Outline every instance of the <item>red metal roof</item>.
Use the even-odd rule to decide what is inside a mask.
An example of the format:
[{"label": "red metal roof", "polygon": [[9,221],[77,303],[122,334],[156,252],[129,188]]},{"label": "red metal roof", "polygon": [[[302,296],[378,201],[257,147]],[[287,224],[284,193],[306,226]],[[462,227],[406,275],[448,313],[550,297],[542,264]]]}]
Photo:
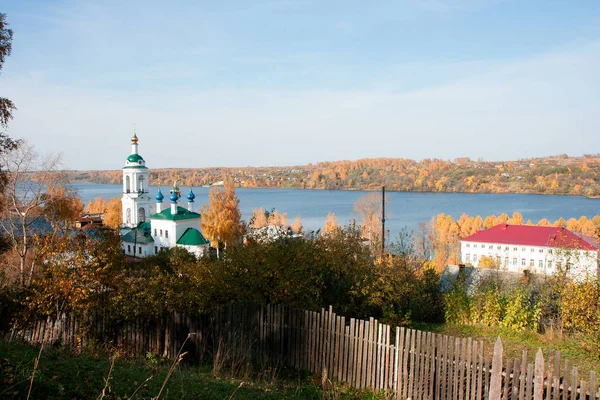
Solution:
[{"label": "red metal roof", "polygon": [[598,248],[588,241],[566,228],[547,226],[513,225],[502,223],[488,229],[479,231],[472,235],[462,238],[461,241],[492,243],[511,244],[533,246],[562,247],[571,249],[590,250],[598,250]]}]

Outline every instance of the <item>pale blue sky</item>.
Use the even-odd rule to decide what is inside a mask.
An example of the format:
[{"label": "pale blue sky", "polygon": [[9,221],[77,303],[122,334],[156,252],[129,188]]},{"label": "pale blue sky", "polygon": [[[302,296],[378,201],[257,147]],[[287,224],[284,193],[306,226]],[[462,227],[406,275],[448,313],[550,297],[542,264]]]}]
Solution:
[{"label": "pale blue sky", "polygon": [[128,153],[132,124],[136,122],[141,152],[150,167],[189,167],[305,164],[311,162],[371,157],[444,158],[466,156],[497,160],[566,153],[575,155],[600,151],[600,0],[531,0],[267,1],[54,1],[4,0],[0,6],[14,32],[13,52],[0,75],[0,95],[13,99],[18,109],[7,133],[32,141],[40,152],[63,152],[65,165],[73,169],[119,169]]}]

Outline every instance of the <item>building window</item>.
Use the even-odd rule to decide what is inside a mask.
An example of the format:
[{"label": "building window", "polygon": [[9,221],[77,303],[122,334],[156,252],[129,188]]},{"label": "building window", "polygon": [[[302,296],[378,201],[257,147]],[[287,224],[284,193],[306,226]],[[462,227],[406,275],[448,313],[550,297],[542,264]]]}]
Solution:
[{"label": "building window", "polygon": [[552,266],[552,261],[548,261],[547,264],[548,268],[550,269]]},{"label": "building window", "polygon": [[160,229],[160,237],[164,236],[163,235],[163,231],[164,230]]},{"label": "building window", "polygon": [[138,247],[139,252],[140,256],[142,253],[142,248],[140,247]]},{"label": "building window", "polygon": [[157,230],[155,227],[154,232],[154,236],[157,236]]},{"label": "building window", "polygon": [[531,248],[530,251],[533,252],[536,250],[533,248]]},{"label": "building window", "polygon": [[517,257],[513,258],[513,265],[517,266],[518,264],[517,258],[515,258]]},{"label": "building window", "polygon": [[534,261],[532,258],[530,261],[530,267],[534,267],[535,265]]},{"label": "building window", "polygon": [[504,265],[507,266],[509,265],[509,258],[507,257],[505,257],[504,261]]},{"label": "building window", "polygon": [[159,247],[155,246],[155,254],[159,253],[158,252],[158,248]]},{"label": "building window", "polygon": [[515,247],[514,246],[513,251],[518,251],[518,249],[519,248]]},{"label": "building window", "polygon": [[544,249],[539,249],[539,253],[543,253],[544,251]]},{"label": "building window", "polygon": [[521,260],[521,264],[522,266],[526,266],[526,261],[523,257]]},{"label": "building window", "polygon": [[138,211],[138,222],[145,222],[145,215],[146,217],[145,209],[142,207],[140,207]]},{"label": "building window", "polygon": [[131,224],[131,209],[129,208],[127,208],[126,213],[126,222],[127,224]]},{"label": "building window", "polygon": [[553,253],[552,249],[549,249],[548,252],[549,254],[553,254]]},{"label": "building window", "polygon": [[129,245],[128,244],[127,249],[128,253],[132,252],[131,251],[131,246]]},{"label": "building window", "polygon": [[539,260],[539,268],[542,269],[543,269],[544,264],[543,260]]},{"label": "building window", "polygon": [[470,254],[466,254],[466,259],[465,257],[466,262],[470,262]]},{"label": "building window", "polygon": [[488,245],[489,249],[493,249],[493,245],[489,245],[489,247]]},{"label": "building window", "polygon": [[501,250],[501,246],[497,246],[497,250]]},{"label": "building window", "polygon": [[472,247],[477,248],[477,244],[473,244],[475,245]]},{"label": "building window", "polygon": [[476,262],[477,260],[477,254],[474,254],[473,257],[473,262]]},{"label": "building window", "polygon": [[521,251],[524,252],[526,251],[526,248],[524,247],[522,247]]},{"label": "building window", "polygon": [[505,251],[509,251],[509,246],[505,246]]},{"label": "building window", "polygon": [[467,248],[471,246],[470,245],[468,242],[466,245]]},{"label": "building window", "polygon": [[165,238],[168,238],[168,230],[165,230]]}]

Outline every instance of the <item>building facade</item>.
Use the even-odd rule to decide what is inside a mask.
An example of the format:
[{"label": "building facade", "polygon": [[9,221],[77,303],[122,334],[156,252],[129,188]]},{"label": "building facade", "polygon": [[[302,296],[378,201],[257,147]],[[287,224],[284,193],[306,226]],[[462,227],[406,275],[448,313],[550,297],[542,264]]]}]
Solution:
[{"label": "building facade", "polygon": [[123,171],[123,194],[122,198],[123,220],[123,226],[121,230],[122,240],[122,247],[125,254],[136,257],[144,257],[156,254],[162,249],[177,247],[182,247],[198,257],[208,250],[209,242],[205,239],[200,230],[201,215],[194,211],[194,203],[195,195],[191,189],[187,196],[187,208],[182,207],[178,204],[182,196],[176,182],[169,194],[170,206],[165,208],[163,204],[164,196],[159,188],[156,197],[156,213],[149,215],[151,202],[148,190],[148,169],[143,158],[138,152],[138,139],[135,132],[131,140],[132,145],[131,154],[127,157]]},{"label": "building facade", "polygon": [[528,271],[543,274],[553,274],[559,271],[565,271],[574,276],[598,276],[600,247],[593,238],[579,235],[565,228],[546,226],[512,225],[502,223],[486,230],[482,230],[461,240],[461,263],[478,267],[485,265],[487,267],[496,267],[503,270],[518,272]]}]

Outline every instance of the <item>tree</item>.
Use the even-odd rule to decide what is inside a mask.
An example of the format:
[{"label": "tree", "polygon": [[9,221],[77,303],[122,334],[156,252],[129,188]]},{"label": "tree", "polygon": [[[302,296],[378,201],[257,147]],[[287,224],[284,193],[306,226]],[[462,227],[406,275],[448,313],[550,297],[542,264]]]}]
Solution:
[{"label": "tree", "polygon": [[86,208],[87,212],[91,214],[104,214],[106,211],[108,207],[107,208],[107,203],[102,196],[97,196],[94,200],[90,200]]},{"label": "tree", "polygon": [[334,213],[330,212],[327,217],[323,230],[324,235],[325,234],[331,234],[335,232],[339,229],[338,226],[337,218],[336,218]]},{"label": "tree", "polygon": [[560,218],[556,220],[553,224],[554,227],[566,227],[566,220],[565,222],[564,218],[560,217]]},{"label": "tree", "polygon": [[550,223],[548,219],[544,218],[543,218],[536,224],[539,226],[550,226]]},{"label": "tree", "polygon": [[122,226],[122,203],[121,199],[117,198],[111,198],[106,204],[106,208],[104,214],[104,219],[103,224],[108,227],[113,229],[117,229]]},{"label": "tree", "polygon": [[201,223],[202,231],[217,249],[217,255],[219,250],[219,243],[224,243],[226,247],[234,244],[239,238],[242,232],[240,221],[241,217],[241,213],[239,209],[239,200],[236,196],[232,179],[226,179],[223,187],[213,186],[209,194],[209,204],[203,206]]},{"label": "tree", "polygon": [[297,216],[294,220],[293,224],[292,224],[291,228],[294,233],[301,233],[303,228],[300,216]]},{"label": "tree", "polygon": [[[0,71],[1,73],[5,58],[11,55],[12,47],[13,31],[8,28],[8,24],[6,21],[6,15],[0,12]],[[12,119],[12,111],[16,110],[15,105],[7,98],[0,97],[0,127],[6,128],[10,119]],[[0,139],[3,148],[5,141],[12,142],[12,140],[3,134],[1,134]]]},{"label": "tree", "polygon": [[267,226],[267,219],[264,208],[261,207],[253,210],[253,214],[251,220],[251,224],[250,224],[253,229],[258,229]]},{"label": "tree", "polygon": [[[13,33],[11,29],[8,28],[8,23],[5,22],[6,15],[0,12],[0,74],[5,60],[11,53]],[[12,120],[12,112],[17,109],[12,102],[6,98],[0,97],[0,128],[7,128],[9,120]],[[13,151],[18,147],[21,141],[17,140],[14,140],[3,132],[0,132],[0,154]],[[0,161],[0,193],[4,193],[4,189],[8,179],[5,171],[6,165]],[[4,204],[0,202],[0,212]]]},{"label": "tree", "polygon": [[356,200],[353,208],[355,212],[357,212],[361,218],[361,231],[364,238],[368,239],[372,246],[376,241],[381,240],[381,227],[382,205],[382,196],[378,193],[370,193]]},{"label": "tree", "polygon": [[523,223],[523,216],[518,212],[514,212],[510,221],[511,224],[516,225],[522,225]]},{"label": "tree", "polygon": [[8,238],[12,248],[18,254],[18,274],[21,287],[29,284],[34,274],[39,255],[36,251],[35,244],[41,236],[54,235],[59,233],[57,229],[48,229],[47,225],[52,219],[56,221],[62,217],[69,217],[64,209],[64,204],[70,202],[73,198],[63,199],[68,178],[66,174],[59,171],[61,155],[52,155],[42,158],[34,150],[33,146],[25,143],[9,152],[0,153],[0,163],[7,168],[7,182],[3,196],[5,206],[1,221],[2,227]]}]

